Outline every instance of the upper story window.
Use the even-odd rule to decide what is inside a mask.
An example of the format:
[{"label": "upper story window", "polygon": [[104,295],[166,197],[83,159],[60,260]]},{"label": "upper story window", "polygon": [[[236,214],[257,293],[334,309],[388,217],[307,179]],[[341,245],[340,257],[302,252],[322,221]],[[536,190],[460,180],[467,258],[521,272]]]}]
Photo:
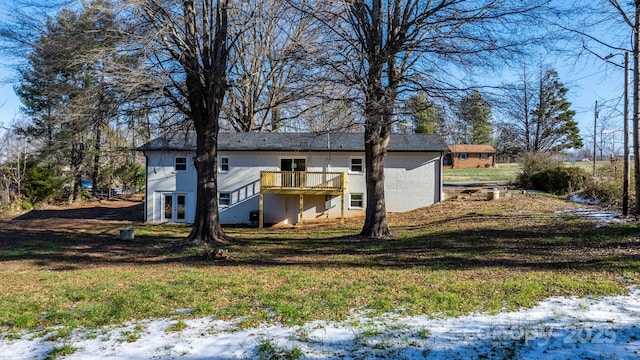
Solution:
[{"label": "upper story window", "polygon": [[175,170],[178,171],[186,171],[187,169],[187,158],[185,157],[176,157],[175,160]]},{"label": "upper story window", "polygon": [[459,159],[462,160],[466,160],[468,158],[468,154],[466,153],[460,153],[459,155]]},{"label": "upper story window", "polygon": [[229,158],[224,157],[220,159],[220,171],[223,172],[228,172],[229,170]]},{"label": "upper story window", "polygon": [[356,172],[360,173],[364,171],[363,163],[363,159],[361,158],[351,158],[350,171],[352,172]]}]

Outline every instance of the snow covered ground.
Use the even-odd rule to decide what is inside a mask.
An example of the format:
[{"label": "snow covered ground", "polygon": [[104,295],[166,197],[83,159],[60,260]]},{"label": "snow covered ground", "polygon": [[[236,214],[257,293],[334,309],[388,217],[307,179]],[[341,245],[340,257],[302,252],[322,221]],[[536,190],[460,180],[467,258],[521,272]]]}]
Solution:
[{"label": "snow covered ground", "polygon": [[238,330],[236,324],[208,318],[180,321],[173,319],[150,320],[109,328],[76,331],[66,339],[47,338],[53,335],[23,334],[21,339],[2,339],[0,343],[0,359],[43,359],[55,349],[70,348],[76,351],[63,359],[292,359],[297,358],[322,359],[543,359],[640,359],[640,287],[630,287],[628,295],[597,298],[550,298],[533,308],[493,315],[475,314],[458,318],[430,318],[426,316],[405,316],[400,313],[373,318],[357,313],[345,322],[330,322],[318,321],[296,327],[270,326]]}]

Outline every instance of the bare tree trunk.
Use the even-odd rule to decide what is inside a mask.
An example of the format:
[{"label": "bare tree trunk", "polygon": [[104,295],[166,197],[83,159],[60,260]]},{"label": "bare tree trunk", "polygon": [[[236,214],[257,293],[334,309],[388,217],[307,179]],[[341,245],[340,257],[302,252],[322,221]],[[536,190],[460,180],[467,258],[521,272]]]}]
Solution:
[{"label": "bare tree trunk", "polygon": [[[390,89],[384,89],[382,83],[383,67],[381,62],[385,59],[379,55],[380,49],[371,49],[377,52],[370,57],[377,60],[377,63],[373,61],[369,69],[367,84],[367,89],[365,111],[366,122],[365,127],[365,154],[366,176],[366,202],[365,221],[360,235],[365,238],[376,239],[388,238],[392,236],[386,218],[386,208],[384,186],[384,163],[387,146],[390,141],[393,109],[395,104],[389,93],[394,91]],[[393,86],[393,75],[389,77],[389,81]],[[394,72],[388,69],[390,75]],[[376,25],[381,26],[381,21]],[[379,31],[377,35],[383,33]]]},{"label": "bare tree trunk", "polygon": [[635,206],[635,213],[636,215],[640,214],[640,128],[640,44],[640,2],[635,0],[635,17],[633,37],[633,72],[634,76],[633,81],[633,138],[634,167],[635,187],[635,193],[636,197]]},{"label": "bare tree trunk", "polygon": [[85,156],[85,149],[86,147],[84,143],[73,143],[71,151],[71,159],[70,166],[73,174],[72,191],[71,195],[69,199],[69,203],[78,202],[82,201],[82,190],[81,183],[83,171],[83,164]]},{"label": "bare tree trunk", "polygon": [[230,239],[223,231],[220,223],[217,190],[217,145],[218,127],[216,121],[214,126],[208,126],[210,123],[201,127],[197,133],[197,145],[196,156],[194,160],[195,165],[198,175],[197,187],[196,214],[192,230],[188,238],[188,240],[198,243],[209,243],[230,244]]},{"label": "bare tree trunk", "polygon": [[[204,33],[211,37],[209,41],[204,42],[206,46],[212,45],[212,49],[208,49],[212,57],[206,57],[206,62],[201,72],[200,60],[196,56],[188,55],[182,63],[186,71],[186,87],[188,91],[187,99],[189,103],[190,113],[196,132],[196,156],[194,161],[197,172],[197,189],[196,212],[193,228],[187,240],[199,243],[229,244],[231,240],[222,229],[219,217],[217,186],[217,147],[219,127],[219,117],[227,88],[226,75],[226,66],[228,55],[226,46],[228,25],[226,1],[221,1],[215,8],[216,23]],[[196,32],[197,23],[196,16],[196,9],[192,0],[187,0],[183,3],[185,7],[186,41],[190,49],[197,49],[198,39]]]},{"label": "bare tree trunk", "polygon": [[100,155],[101,148],[102,126],[102,122],[100,121],[95,124],[95,138],[93,166],[92,177],[92,196],[95,197],[97,196],[97,189],[99,169]]},{"label": "bare tree trunk", "polygon": [[386,218],[386,207],[384,189],[384,161],[386,154],[386,150],[390,137],[390,129],[388,126],[386,131],[381,129],[372,129],[368,125],[365,130],[365,160],[367,172],[366,177],[366,188],[367,192],[366,201],[365,223],[360,234],[363,237],[373,239],[382,239],[392,237]]}]

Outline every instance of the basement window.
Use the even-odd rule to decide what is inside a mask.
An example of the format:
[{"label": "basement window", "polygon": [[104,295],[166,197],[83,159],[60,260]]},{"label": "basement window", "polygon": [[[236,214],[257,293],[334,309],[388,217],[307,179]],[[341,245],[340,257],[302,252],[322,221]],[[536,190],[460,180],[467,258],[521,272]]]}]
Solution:
[{"label": "basement window", "polygon": [[349,207],[351,208],[355,208],[359,209],[363,208],[363,194],[361,193],[352,193],[351,195],[350,193]]},{"label": "basement window", "polygon": [[220,192],[218,196],[218,202],[220,207],[226,207],[230,206],[231,202],[231,194],[229,193],[224,193]]}]

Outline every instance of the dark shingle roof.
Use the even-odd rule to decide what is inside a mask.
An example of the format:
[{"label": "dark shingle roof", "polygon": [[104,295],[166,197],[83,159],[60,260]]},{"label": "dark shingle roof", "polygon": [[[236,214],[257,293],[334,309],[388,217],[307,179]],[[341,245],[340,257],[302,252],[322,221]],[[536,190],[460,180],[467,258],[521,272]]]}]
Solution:
[{"label": "dark shingle roof", "polygon": [[[218,151],[364,151],[364,133],[220,133],[218,137]],[[447,145],[440,136],[423,134],[393,134],[387,150],[395,152],[443,152],[448,150]],[[187,150],[196,151],[195,133],[174,133],[153,140],[139,147],[138,151],[180,151]]]}]

